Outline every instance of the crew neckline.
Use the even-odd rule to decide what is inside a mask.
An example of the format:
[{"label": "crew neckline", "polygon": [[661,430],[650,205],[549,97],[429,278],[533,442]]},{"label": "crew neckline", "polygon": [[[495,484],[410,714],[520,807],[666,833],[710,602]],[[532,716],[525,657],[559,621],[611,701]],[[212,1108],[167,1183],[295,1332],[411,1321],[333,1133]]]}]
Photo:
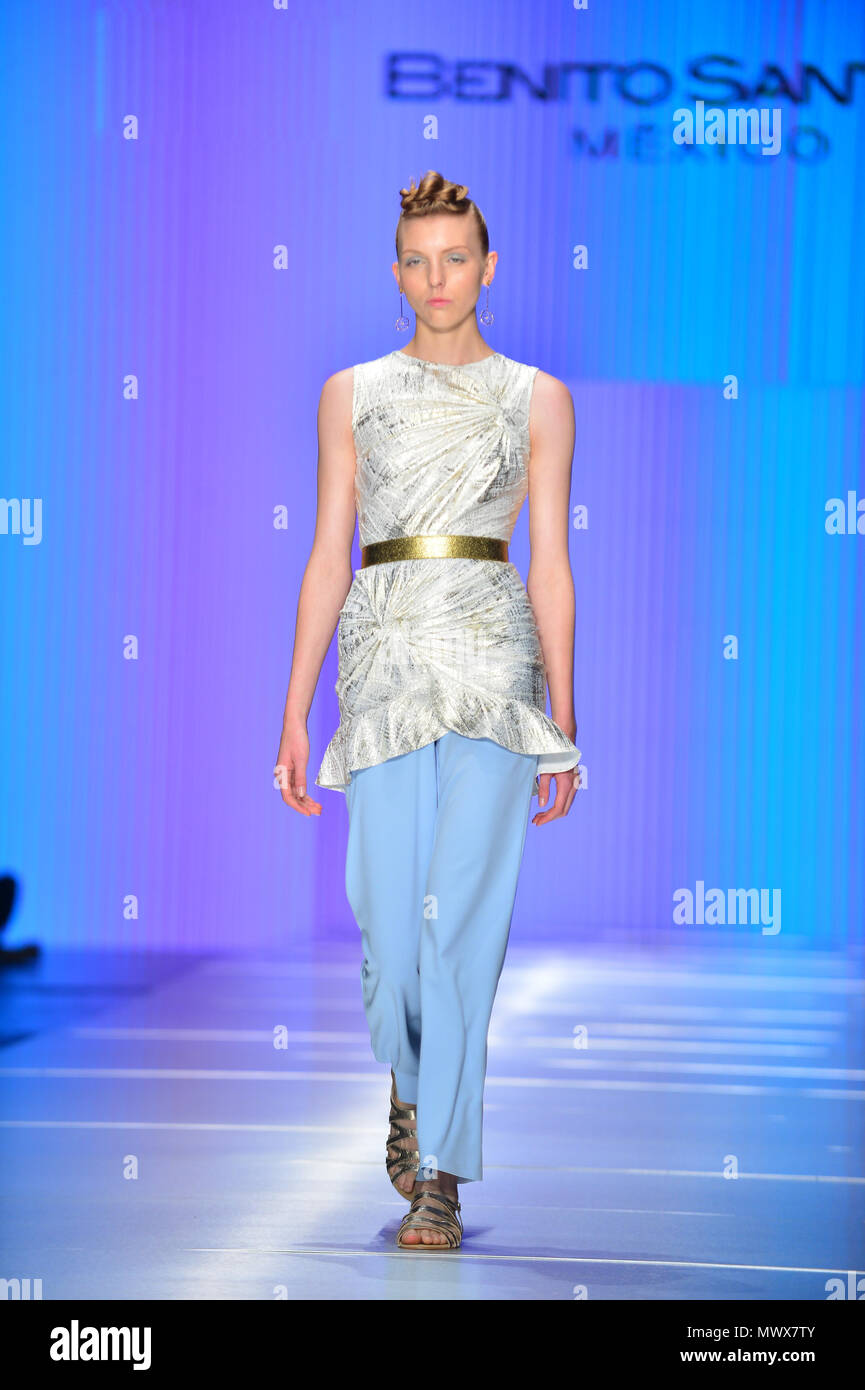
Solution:
[{"label": "crew neckline", "polygon": [[425,365],[430,365],[460,369],[477,366],[487,362],[502,355],[495,351],[484,358],[461,364],[454,364],[434,361],[429,359],[424,359],[407,353],[400,349],[396,349],[390,354]]}]

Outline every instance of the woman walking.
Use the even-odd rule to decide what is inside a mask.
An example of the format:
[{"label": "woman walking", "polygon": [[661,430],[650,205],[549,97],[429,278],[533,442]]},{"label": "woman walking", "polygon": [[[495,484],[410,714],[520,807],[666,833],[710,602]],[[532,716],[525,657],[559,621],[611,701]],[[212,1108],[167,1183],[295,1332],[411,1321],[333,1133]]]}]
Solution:
[{"label": "woman walking", "polygon": [[[533,793],[540,795],[536,826],[567,816],[580,783],[573,698],[574,590],[568,555],[569,497],[575,419],[566,385],[536,368],[489,350],[477,327],[475,309],[483,286],[488,296],[496,265],[483,216],[464,188],[432,172],[402,192],[393,275],[416,315],[415,335],[406,347],[335,373],[323,386],[319,410],[318,510],[314,540],[300,592],[293,659],[277,762],[285,803],[306,816],[322,811],[307,788],[307,716],[337,620],[339,726],[326,748],[315,783],[345,792],[349,819],[345,890],[362,935],[362,995],[375,1057],[392,1068],[387,1170],[395,1189],[411,1202],[396,1243],[419,1250],[456,1248],[462,1238],[458,1184],[482,1180],[482,1112],[489,1022],[506,949]],[[529,498],[531,558],[527,587],[508,558],[508,544],[525,497]],[[357,514],[363,566],[352,576],[350,552]]]}]

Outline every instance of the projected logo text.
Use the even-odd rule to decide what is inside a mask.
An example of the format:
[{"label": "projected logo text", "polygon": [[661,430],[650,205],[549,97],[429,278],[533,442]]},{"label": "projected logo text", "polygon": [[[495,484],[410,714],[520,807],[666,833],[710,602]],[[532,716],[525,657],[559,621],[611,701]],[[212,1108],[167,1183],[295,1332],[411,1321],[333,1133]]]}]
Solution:
[{"label": "projected logo text", "polygon": [[[481,58],[452,60],[433,52],[395,52],[385,55],[385,97],[391,100],[429,103],[445,101],[504,104],[520,100],[548,105],[576,102],[594,108],[617,100],[632,108],[651,108],[667,102],[742,103],[785,102],[798,109],[821,97],[838,107],[851,107],[859,94],[865,63],[851,60],[831,75],[813,63],[796,63],[788,69],[766,61],[747,74],[743,61],[731,55],[706,54],[686,62],[680,78],[673,69],[655,62],[618,63],[606,60],[542,62],[536,72],[514,61]],[[761,160],[747,141],[669,142],[669,129],[644,120],[629,128],[609,127],[593,132],[577,127],[571,136],[574,153],[588,157],[653,162],[674,159],[696,161],[729,158],[728,149],[745,158]],[[799,163],[818,163],[828,156],[831,141],[823,130],[811,125],[795,125],[787,121],[782,150]]]}]

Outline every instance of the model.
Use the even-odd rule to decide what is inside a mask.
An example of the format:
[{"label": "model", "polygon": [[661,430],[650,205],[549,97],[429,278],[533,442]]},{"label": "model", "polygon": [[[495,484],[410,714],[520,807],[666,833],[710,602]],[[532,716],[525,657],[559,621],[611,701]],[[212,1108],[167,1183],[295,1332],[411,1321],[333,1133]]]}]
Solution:
[{"label": "model", "polygon": [[[454,1249],[463,1238],[458,1184],[482,1180],[482,1121],[489,1021],[507,945],[532,796],[538,790],[537,826],[567,816],[580,782],[573,695],[574,589],[568,554],[570,481],[574,439],[574,407],[567,386],[544,372],[489,350],[476,325],[476,306],[493,281],[496,265],[484,218],[465,188],[432,171],[403,191],[393,267],[402,313],[403,294],[416,315],[415,334],[407,346],[333,374],[324,384],[319,407],[318,511],[314,538],[299,597],[293,658],[276,769],[285,803],[305,816],[321,814],[321,805],[309,795],[307,718],[322,665],[337,623],[339,725],[325,751],[315,785],[345,792],[349,821],[345,889],[363,941],[362,993],[374,1057],[392,1068],[386,1163],[392,1184],[411,1204],[396,1238],[402,1249]],[[531,557],[527,586],[508,558],[508,544],[525,497],[529,498]],[[350,557],[357,514],[363,566],[353,574]]]}]

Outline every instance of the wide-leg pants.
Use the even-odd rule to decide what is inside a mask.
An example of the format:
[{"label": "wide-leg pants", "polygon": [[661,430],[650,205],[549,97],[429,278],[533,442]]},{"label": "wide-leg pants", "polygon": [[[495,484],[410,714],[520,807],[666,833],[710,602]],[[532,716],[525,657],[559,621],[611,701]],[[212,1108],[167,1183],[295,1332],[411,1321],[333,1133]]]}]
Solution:
[{"label": "wide-leg pants", "polygon": [[364,769],[353,770],[346,792],[349,820],[345,889],[363,939],[362,992],[374,1058],[393,1067],[399,1100],[416,1105],[421,1180],[446,1171],[462,1182],[482,1180],[482,1115],[489,1021],[505,955],[538,764],[537,755],[518,754],[486,738],[472,739],[450,730],[431,744]]}]

